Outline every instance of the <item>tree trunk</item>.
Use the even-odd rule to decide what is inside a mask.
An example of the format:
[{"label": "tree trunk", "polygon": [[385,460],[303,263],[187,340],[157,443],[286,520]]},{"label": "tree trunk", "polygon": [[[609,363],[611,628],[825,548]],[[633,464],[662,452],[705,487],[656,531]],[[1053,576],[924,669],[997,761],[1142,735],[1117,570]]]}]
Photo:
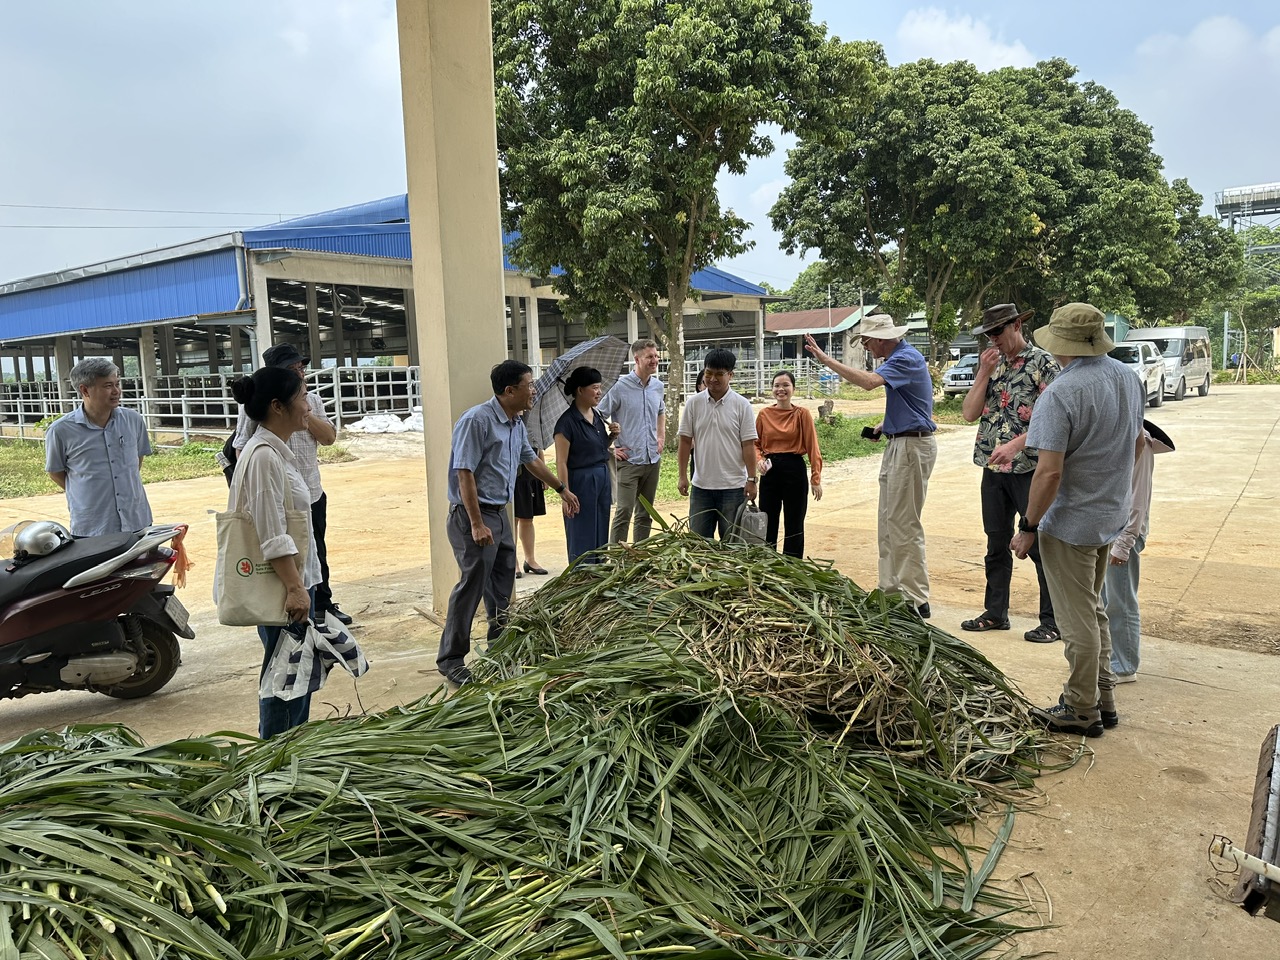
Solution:
[{"label": "tree trunk", "polygon": [[683,318],[683,296],[668,300],[665,322],[668,360],[668,372],[665,390],[667,428],[666,433],[667,449],[675,449],[678,442],[678,430],[684,397],[685,344]]}]

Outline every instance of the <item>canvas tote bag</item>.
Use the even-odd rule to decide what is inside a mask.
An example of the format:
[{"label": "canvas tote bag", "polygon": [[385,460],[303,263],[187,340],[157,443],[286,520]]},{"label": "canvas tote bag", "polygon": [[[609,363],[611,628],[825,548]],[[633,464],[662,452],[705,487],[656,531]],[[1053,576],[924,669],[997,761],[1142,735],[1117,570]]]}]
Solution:
[{"label": "canvas tote bag", "polygon": [[[286,588],[263,555],[260,540],[250,513],[243,507],[243,485],[248,459],[253,456],[277,456],[264,441],[255,444],[254,439],[241,455],[233,479],[229,501],[235,508],[216,515],[217,552],[215,597],[220,624],[233,626],[285,625],[290,621],[284,609]],[[286,529],[300,551],[295,557],[299,570],[303,570],[310,544],[309,527],[310,511],[295,509],[291,485],[286,481],[284,488]]]}]

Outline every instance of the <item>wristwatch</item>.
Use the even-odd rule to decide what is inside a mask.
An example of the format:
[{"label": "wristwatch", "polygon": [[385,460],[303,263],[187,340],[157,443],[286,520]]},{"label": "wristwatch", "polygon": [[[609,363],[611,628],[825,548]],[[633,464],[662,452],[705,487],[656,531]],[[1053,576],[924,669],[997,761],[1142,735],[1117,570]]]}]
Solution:
[{"label": "wristwatch", "polygon": [[1019,521],[1018,528],[1020,532],[1029,533],[1036,533],[1038,528],[1038,524],[1029,524],[1025,516],[1021,516]]},{"label": "wristwatch", "polygon": [[560,495],[566,488],[566,484],[560,483],[558,487],[555,488],[555,492]]}]

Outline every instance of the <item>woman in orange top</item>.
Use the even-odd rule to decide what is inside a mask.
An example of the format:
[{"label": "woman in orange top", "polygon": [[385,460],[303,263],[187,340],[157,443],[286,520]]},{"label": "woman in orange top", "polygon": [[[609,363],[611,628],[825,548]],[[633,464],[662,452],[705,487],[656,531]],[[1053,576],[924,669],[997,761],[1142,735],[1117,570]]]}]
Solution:
[{"label": "woman in orange top", "polygon": [[[816,502],[822,495],[821,478],[822,460],[813,418],[809,411],[792,403],[795,386],[794,376],[788,371],[779,371],[772,380],[772,389],[776,404],[761,410],[756,420],[758,469],[762,479],[759,494],[760,507],[768,517],[766,540],[776,548],[781,516],[785,511],[786,527],[782,550],[787,555],[801,558],[804,554],[804,522],[807,511],[809,486]],[[810,463],[806,479],[805,455]]]}]

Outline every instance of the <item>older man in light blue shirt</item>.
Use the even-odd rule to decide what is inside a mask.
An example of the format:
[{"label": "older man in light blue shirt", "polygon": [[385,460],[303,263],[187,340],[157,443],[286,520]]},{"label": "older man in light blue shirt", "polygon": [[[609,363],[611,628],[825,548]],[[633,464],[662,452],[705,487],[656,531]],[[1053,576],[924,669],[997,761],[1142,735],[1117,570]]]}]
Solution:
[{"label": "older man in light blue shirt", "polygon": [[140,478],[141,457],[152,453],[145,421],[138,412],[120,407],[121,395],[119,369],[106,358],[91,358],[80,361],[70,372],[70,379],[82,400],[82,406],[55,421],[46,431],[46,470],[53,481],[65,491],[70,515],[70,528],[73,536],[84,537],[143,529],[152,523],[152,513]]},{"label": "older man in light blue shirt", "polygon": [[665,444],[665,415],[664,384],[655,376],[659,361],[657,345],[653,340],[641,339],[631,345],[636,370],[621,377],[600,402],[596,412],[618,423],[620,429],[614,448],[616,479],[615,505],[609,540],[614,543],[627,540],[634,514],[634,542],[642,541],[650,535],[652,524],[651,514],[642,507],[637,511],[637,499],[642,496],[652,505],[659,482],[662,450]]},{"label": "older man in light blue shirt", "polygon": [[530,366],[509,359],[493,367],[490,376],[495,397],[466,411],[454,426],[448,477],[449,513],[446,530],[459,567],[460,580],[452,591],[437,658],[437,668],[450,682],[460,685],[472,680],[464,659],[470,650],[472,621],[482,598],[485,604],[491,642],[504,628],[515,577],[515,541],[506,506],[511,501],[518,467],[523,463],[532,474],[559,492],[573,513],[578,509],[577,497],[568,492],[532,449],[521,414],[530,409],[536,397]]}]

